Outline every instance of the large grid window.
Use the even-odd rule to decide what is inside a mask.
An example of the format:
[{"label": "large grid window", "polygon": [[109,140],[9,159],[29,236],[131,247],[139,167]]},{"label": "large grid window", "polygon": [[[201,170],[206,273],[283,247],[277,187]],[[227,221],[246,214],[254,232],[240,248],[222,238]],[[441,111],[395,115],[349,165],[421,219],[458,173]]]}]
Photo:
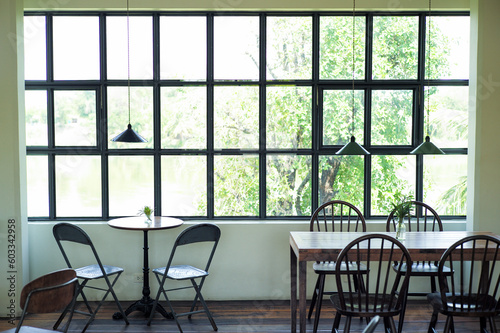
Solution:
[{"label": "large grid window", "polygon": [[[466,216],[467,161],[469,13],[434,13],[429,21],[428,13],[369,13],[304,13],[189,13],[145,12],[129,14],[130,33],[127,37],[126,13],[101,12],[25,13],[25,50],[28,216],[38,220],[76,219],[99,220],[136,214],[143,205],[153,206],[157,215],[191,218],[306,219],[323,202],[334,199],[350,201],[360,208],[368,219],[387,216],[395,193],[406,193],[433,206],[443,218]],[[132,126],[148,143],[117,143],[110,140],[128,125],[129,94]],[[334,154],[353,136],[372,154],[364,156],[342,156]],[[446,155],[410,155],[411,151],[428,136]]]}]

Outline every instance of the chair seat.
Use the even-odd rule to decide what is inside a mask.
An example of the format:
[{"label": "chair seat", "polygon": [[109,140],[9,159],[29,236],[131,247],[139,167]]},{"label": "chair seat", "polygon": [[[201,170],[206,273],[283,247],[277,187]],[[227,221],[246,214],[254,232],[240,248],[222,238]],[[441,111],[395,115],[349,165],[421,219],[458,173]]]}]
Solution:
[{"label": "chair seat", "polygon": [[[327,261],[325,262],[317,262],[313,263],[313,268],[316,273],[327,274],[335,274],[336,262],[331,261]],[[351,262],[350,264],[349,262],[349,270],[352,271],[357,271],[358,269],[357,265],[355,262]],[[362,273],[367,273],[367,269],[365,265],[364,264],[360,264],[360,269]],[[345,263],[341,263],[341,270],[346,272],[347,274],[347,268]]]},{"label": "chair seat", "polygon": [[[497,300],[490,295],[478,294],[463,295],[465,296],[447,294],[447,309],[444,309],[440,292],[427,294],[427,299],[434,309],[446,314],[458,314],[462,316],[472,316],[484,317],[485,315],[494,316],[500,313],[500,310],[496,309],[497,305]],[[454,308],[454,302],[456,303]]]},{"label": "chair seat", "polygon": [[[196,278],[204,277],[209,275],[208,272],[189,265],[176,265],[174,266],[170,266],[167,276],[168,278],[176,280],[182,280]],[[158,274],[165,275],[165,271],[166,267],[162,267],[152,271]]]},{"label": "chair seat", "polygon": [[[393,307],[389,308],[388,305],[390,301],[389,295],[386,295],[384,299],[379,293],[378,295],[372,294],[368,294],[368,309],[366,302],[366,294],[361,293],[361,304],[355,301],[359,299],[357,294],[350,295],[349,293],[344,293],[345,310],[342,310],[340,299],[340,295],[337,293],[331,296],[330,298],[336,310],[345,315],[346,314],[364,317],[364,316],[376,314],[383,317],[386,316],[393,316],[399,314],[401,309],[398,309]],[[397,303],[397,297],[393,297],[392,306]],[[351,303],[350,297],[352,296],[355,302]]]},{"label": "chair seat", "polygon": [[[416,262],[412,264],[411,275],[414,276],[437,276],[438,270],[438,266],[431,262]],[[451,275],[452,272],[450,268],[444,265],[443,272],[447,275]],[[403,264],[401,268],[401,273],[406,273],[407,269],[406,268],[406,264]],[[399,268],[399,264],[396,264],[392,266],[396,272]]]},{"label": "chair seat", "polygon": [[[104,276],[99,266],[100,265],[95,264],[75,269],[78,278],[87,279],[96,279],[103,278]],[[103,265],[105,271],[108,276],[111,275],[119,273],[124,271],[123,268],[118,267],[114,266]]]}]

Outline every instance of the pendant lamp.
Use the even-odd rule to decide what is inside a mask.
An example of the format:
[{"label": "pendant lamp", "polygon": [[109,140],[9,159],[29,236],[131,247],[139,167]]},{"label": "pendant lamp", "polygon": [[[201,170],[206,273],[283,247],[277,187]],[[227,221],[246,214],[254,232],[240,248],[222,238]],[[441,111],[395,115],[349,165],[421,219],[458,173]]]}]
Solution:
[{"label": "pendant lamp", "polygon": [[126,130],[114,137],[111,141],[116,142],[125,142],[129,143],[140,142],[146,142],[148,141],[132,129],[130,118],[130,110],[131,106],[130,99],[130,38],[129,7],[129,0],[127,0],[127,19],[126,23],[127,27],[127,62],[128,78],[127,82],[128,82],[127,86],[128,90],[128,125]]},{"label": "pendant lamp", "polygon": [[[352,129],[352,133],[354,133],[355,113],[355,97],[354,93],[355,93],[354,87],[355,73],[355,0],[353,0],[353,17],[352,40],[352,124],[351,122]],[[338,155],[371,155],[368,151],[356,142],[354,135],[351,135],[350,142],[343,146],[340,150],[335,153]]]},{"label": "pendant lamp", "polygon": [[409,153],[411,154],[445,154],[444,152],[430,141],[429,132],[430,125],[429,124],[430,120],[429,116],[430,110],[430,83],[429,85],[430,77],[430,60],[431,54],[430,50],[431,22],[431,0],[429,0],[428,28],[427,45],[428,52],[427,65],[427,69],[429,72],[427,85],[428,89],[427,98],[427,106],[426,129],[427,135],[426,133],[425,141],[416,148]]}]

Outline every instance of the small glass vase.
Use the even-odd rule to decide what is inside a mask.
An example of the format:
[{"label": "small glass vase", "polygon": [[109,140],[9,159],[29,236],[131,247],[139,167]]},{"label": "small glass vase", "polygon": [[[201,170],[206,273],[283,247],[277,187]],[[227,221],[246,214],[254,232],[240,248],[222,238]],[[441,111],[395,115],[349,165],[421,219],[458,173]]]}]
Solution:
[{"label": "small glass vase", "polygon": [[403,219],[400,219],[396,226],[396,239],[401,240],[399,241],[405,240],[406,232],[406,226]]}]

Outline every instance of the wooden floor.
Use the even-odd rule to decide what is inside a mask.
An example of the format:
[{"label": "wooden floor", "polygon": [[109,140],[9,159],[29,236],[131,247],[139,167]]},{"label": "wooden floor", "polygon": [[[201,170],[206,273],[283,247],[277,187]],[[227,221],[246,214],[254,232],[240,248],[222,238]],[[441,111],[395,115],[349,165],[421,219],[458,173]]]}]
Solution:
[{"label": "wooden floor", "polygon": [[[273,333],[290,332],[290,310],[288,301],[218,301],[214,302],[207,302],[220,332],[238,333],[242,332],[263,333]],[[112,315],[117,309],[114,303],[106,302],[99,312],[96,319],[89,327],[86,332],[91,333],[99,333],[130,332],[134,333],[147,332],[178,332],[175,322],[164,318],[157,314],[151,326],[146,326],[146,320],[143,314],[139,312],[134,312],[129,315],[130,325],[125,325],[124,320],[113,320]],[[405,320],[404,332],[427,332],[427,326],[432,312],[426,301],[410,299]],[[196,314],[190,319],[181,316],[180,323],[185,333],[196,332],[214,332],[205,314]],[[24,324],[33,326],[50,329],[57,318],[57,314],[45,314],[41,315],[29,315]],[[319,333],[331,332],[331,326],[333,322],[334,311],[325,300],[320,322]],[[468,333],[479,332],[479,321],[472,319],[456,319],[455,333]],[[68,332],[81,332],[85,322],[85,317],[76,313]],[[366,323],[359,320],[352,320],[351,332],[361,332]],[[186,311],[187,302],[178,302],[173,305],[178,313]],[[0,322],[0,331],[9,329],[14,326],[3,318]],[[438,331],[442,331],[445,317],[439,317]],[[307,326],[307,331],[312,333],[312,319]],[[376,331],[383,332],[383,324],[379,324]],[[132,302],[122,302],[125,309]],[[500,318],[497,317],[496,323],[500,328]]]}]

